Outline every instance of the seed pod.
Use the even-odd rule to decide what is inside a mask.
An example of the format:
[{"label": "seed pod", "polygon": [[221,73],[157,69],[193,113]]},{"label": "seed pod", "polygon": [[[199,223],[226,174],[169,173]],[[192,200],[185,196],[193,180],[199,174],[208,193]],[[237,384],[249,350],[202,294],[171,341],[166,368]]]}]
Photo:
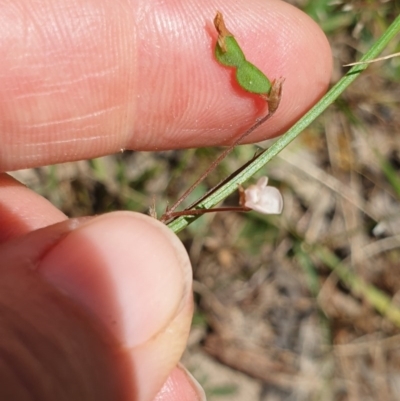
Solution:
[{"label": "seed pod", "polygon": [[215,54],[217,61],[223,65],[230,67],[237,68],[236,77],[238,84],[245,90],[252,93],[261,94],[267,100],[269,92],[271,89],[271,82],[258,68],[246,60],[244,54],[236,40],[230,31],[226,27],[221,13],[218,11],[214,19],[214,24],[218,33],[218,37],[215,49]]},{"label": "seed pod", "polygon": [[271,83],[269,79],[255,66],[249,62],[246,61],[240,65],[236,72],[236,77],[237,81],[242,88],[249,92],[259,94],[268,94],[271,89]]},{"label": "seed pod", "polygon": [[215,48],[215,56],[218,62],[225,66],[234,67],[238,67],[242,65],[246,60],[244,55],[236,40],[233,36],[226,36],[224,39],[224,45],[226,50],[225,52],[220,45],[218,41]]},{"label": "seed pod", "polygon": [[261,98],[268,102],[269,108],[269,115],[273,114],[279,106],[282,94],[282,89],[284,78],[275,79],[272,83],[264,73],[251,63],[247,61],[239,45],[230,31],[226,27],[221,13],[218,11],[214,19],[214,24],[218,34],[215,50],[215,57],[220,64],[230,67],[236,68],[236,79],[241,88],[249,92],[260,95]]}]

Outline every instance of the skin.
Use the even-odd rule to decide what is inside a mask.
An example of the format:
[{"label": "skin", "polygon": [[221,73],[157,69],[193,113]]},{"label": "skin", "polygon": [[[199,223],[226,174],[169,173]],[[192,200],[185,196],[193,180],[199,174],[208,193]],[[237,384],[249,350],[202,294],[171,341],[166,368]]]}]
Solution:
[{"label": "skin", "polygon": [[[282,102],[274,118],[248,138],[252,142],[282,133],[323,95],[329,83],[332,65],[329,45],[317,25],[300,11],[281,1],[239,0],[222,5],[215,1],[192,2],[173,0],[161,3],[154,0],[40,0],[2,0],[0,7],[0,171],[7,171],[111,154],[121,149],[154,150],[228,144],[263,112],[258,99],[234,86],[229,70],[221,67],[212,56],[216,35],[211,21],[219,7],[249,59],[271,77],[286,76]],[[27,400],[132,400],[139,401],[198,400],[201,395],[193,382],[177,364],[186,343],[192,315],[191,266],[182,244],[165,226],[151,218],[134,213],[120,212],[92,218],[70,220],[48,202],[3,173],[0,177],[0,399]]]}]

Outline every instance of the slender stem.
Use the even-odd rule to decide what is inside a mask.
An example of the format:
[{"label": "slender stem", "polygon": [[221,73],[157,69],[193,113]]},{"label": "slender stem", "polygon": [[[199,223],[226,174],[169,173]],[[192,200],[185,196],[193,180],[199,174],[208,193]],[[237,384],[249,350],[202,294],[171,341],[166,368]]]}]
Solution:
[{"label": "slender stem", "polygon": [[[364,65],[354,66],[319,102],[296,123],[292,127],[286,134],[282,136],[265,152],[229,181],[201,202],[197,207],[207,209],[212,207],[220,202],[233,192],[242,184],[262,168],[276,155],[287,146],[313,121],[331,104],[337,99],[340,95],[368,66],[368,64],[362,64]],[[398,16],[385,32],[362,58],[361,61],[366,61],[375,58],[400,31],[400,16]],[[192,221],[197,217],[181,216],[167,225],[176,233],[187,226]]]},{"label": "slender stem", "polygon": [[264,151],[258,154],[257,154],[251,159],[243,166],[230,175],[219,182],[219,183],[209,190],[201,197],[196,201],[187,207],[184,211],[178,212],[173,212],[168,215],[168,220],[162,221],[168,225],[174,219],[183,216],[196,216],[207,213],[208,209],[210,212],[225,211],[245,211],[252,210],[242,206],[238,207],[229,207],[206,209],[194,209],[201,201],[217,190],[236,175],[249,164],[254,160],[260,156]]},{"label": "slender stem", "polygon": [[246,212],[252,210],[252,209],[242,206],[234,206],[232,207],[225,207],[206,209],[189,209],[181,211],[171,213],[170,218],[172,218],[184,216],[197,216],[202,215],[207,213],[222,212],[234,211],[235,212]]},{"label": "slender stem", "polygon": [[260,155],[266,151],[267,150],[263,150],[263,151],[257,154],[251,159],[247,162],[241,167],[223,179],[217,184],[212,188],[210,189],[203,195],[197,200],[187,207],[185,210],[189,210],[195,207],[201,203],[201,202],[228,182],[237,175],[251,163],[259,157],[262,156]]},{"label": "slender stem", "polygon": [[184,193],[165,213],[160,220],[164,222],[172,218],[172,214],[176,209],[190,194],[221,162],[228,154],[248,136],[269,119],[273,116],[274,113],[268,112],[265,116],[260,119],[247,130],[240,136],[227,148],[219,155],[207,169]]}]

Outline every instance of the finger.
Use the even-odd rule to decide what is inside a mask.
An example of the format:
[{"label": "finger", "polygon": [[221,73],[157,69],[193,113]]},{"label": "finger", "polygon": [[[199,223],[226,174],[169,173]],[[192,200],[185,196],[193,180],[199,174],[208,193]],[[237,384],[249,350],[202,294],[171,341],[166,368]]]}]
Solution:
[{"label": "finger", "polygon": [[0,243],[25,234],[31,231],[65,220],[66,216],[60,211],[52,205],[49,201],[35,193],[11,177],[0,173]]},{"label": "finger", "polygon": [[[0,389],[0,398],[18,400],[21,392],[28,391],[30,397],[44,401],[58,399],[122,399],[139,401],[153,399],[178,361],[185,346],[191,320],[192,308],[190,263],[181,243],[167,228],[155,220],[136,214],[124,212],[100,217],[80,225],[73,221],[64,222],[32,233],[0,248],[1,267],[0,296],[1,323],[0,350],[2,355],[7,354],[9,363],[0,362],[0,376],[9,378]],[[16,395],[4,398],[4,394]],[[14,333],[25,333],[20,336]]]},{"label": "finger", "polygon": [[[0,149],[0,169],[8,170],[93,157],[127,149],[154,150],[226,144],[251,124],[263,110],[256,98],[239,89],[232,80],[232,71],[218,64],[212,54],[217,35],[211,23],[217,9],[214,1],[190,2],[183,0],[174,0],[161,4],[154,0],[115,1],[107,0],[42,0],[39,5],[28,0],[7,0],[0,3],[0,132],[2,145]],[[281,105],[275,117],[265,126],[252,135],[251,141],[278,135],[303,114],[325,91],[329,81],[332,61],[328,42],[320,29],[309,17],[283,1],[239,0],[221,7],[229,29],[234,33],[250,61],[257,65],[271,78],[286,77]]]}]

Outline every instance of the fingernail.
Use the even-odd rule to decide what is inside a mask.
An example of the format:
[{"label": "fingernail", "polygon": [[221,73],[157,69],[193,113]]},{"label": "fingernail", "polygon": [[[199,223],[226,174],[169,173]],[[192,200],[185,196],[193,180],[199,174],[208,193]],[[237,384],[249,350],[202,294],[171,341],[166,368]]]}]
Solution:
[{"label": "fingernail", "polygon": [[204,390],[198,382],[190,372],[180,363],[179,363],[175,369],[171,372],[167,380],[162,387],[154,399],[154,401],[160,401],[168,399],[172,399],[180,395],[185,399],[191,400],[206,401],[206,395]]},{"label": "fingernail", "polygon": [[145,342],[162,330],[177,313],[190,291],[191,271],[189,259],[181,243],[171,231],[159,222],[146,216],[127,212],[117,212],[95,218],[69,234],[48,253],[41,262],[38,270],[44,279],[84,308],[93,316],[100,321],[127,347],[133,347]]},{"label": "fingernail", "polygon": [[180,363],[179,362],[178,367],[186,376],[188,381],[192,387],[199,401],[206,401],[206,395],[204,390],[200,384],[190,372]]}]

